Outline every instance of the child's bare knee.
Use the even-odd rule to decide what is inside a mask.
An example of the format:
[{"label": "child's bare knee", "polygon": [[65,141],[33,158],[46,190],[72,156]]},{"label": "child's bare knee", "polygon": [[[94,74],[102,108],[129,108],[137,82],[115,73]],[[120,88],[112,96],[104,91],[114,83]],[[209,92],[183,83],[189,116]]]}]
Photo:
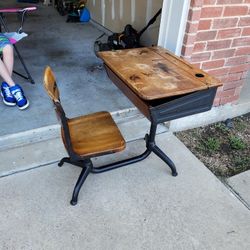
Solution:
[{"label": "child's bare knee", "polygon": [[7,44],[3,49],[3,53],[12,53],[13,51],[13,46],[11,44]]}]

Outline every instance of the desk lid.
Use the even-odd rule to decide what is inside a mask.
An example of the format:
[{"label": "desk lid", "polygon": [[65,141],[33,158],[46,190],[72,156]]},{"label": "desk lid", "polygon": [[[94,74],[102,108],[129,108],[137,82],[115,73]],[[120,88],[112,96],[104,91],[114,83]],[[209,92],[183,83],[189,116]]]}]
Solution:
[{"label": "desk lid", "polygon": [[173,96],[184,94],[213,87],[216,87],[221,85],[220,81],[201,70],[196,68],[189,63],[167,51],[167,50],[160,47],[144,47],[146,48],[127,49],[123,50],[99,52],[99,56],[110,69],[116,74],[138,95],[143,99],[150,100]]}]

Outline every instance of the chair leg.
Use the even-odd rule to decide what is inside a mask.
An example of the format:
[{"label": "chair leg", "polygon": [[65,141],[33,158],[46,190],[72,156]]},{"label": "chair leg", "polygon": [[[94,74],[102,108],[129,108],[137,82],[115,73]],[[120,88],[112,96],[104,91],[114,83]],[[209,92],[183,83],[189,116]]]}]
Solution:
[{"label": "chair leg", "polygon": [[82,160],[73,160],[69,157],[65,157],[63,158],[62,158],[58,164],[59,168],[60,167],[64,164],[64,162],[83,168],[84,166],[84,164]]},{"label": "chair leg", "polygon": [[68,163],[72,163],[71,162],[69,157],[65,157],[63,158],[62,158],[58,164],[59,168],[60,167],[64,164],[64,162]]},{"label": "chair leg", "polygon": [[14,73],[25,79],[30,81],[31,84],[35,84],[35,82],[32,77],[22,57],[15,44],[13,46],[18,57],[25,71],[27,76],[24,75],[17,72],[13,70],[13,74]]},{"label": "chair leg", "polygon": [[77,204],[78,199],[78,195],[81,188],[84,182],[91,171],[92,167],[92,163],[90,160],[86,162],[83,162],[84,166],[82,170],[74,188],[73,194],[72,197],[71,202],[70,202],[73,206]]}]

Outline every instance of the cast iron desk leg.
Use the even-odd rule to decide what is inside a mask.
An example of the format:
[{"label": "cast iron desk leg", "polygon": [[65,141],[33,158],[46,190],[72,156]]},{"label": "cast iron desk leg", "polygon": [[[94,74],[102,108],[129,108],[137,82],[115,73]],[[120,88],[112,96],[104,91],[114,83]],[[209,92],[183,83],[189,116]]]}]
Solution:
[{"label": "cast iron desk leg", "polygon": [[151,151],[153,152],[167,164],[170,168],[172,172],[172,176],[177,176],[178,174],[175,166],[171,159],[156,145],[155,140],[156,132],[157,128],[157,124],[153,122],[151,123],[150,134],[148,135],[146,135],[147,148]]},{"label": "cast iron desk leg", "polygon": [[104,172],[118,168],[138,162],[148,157],[151,152],[153,152],[165,162],[170,168],[172,172],[172,176],[177,176],[177,173],[176,168],[174,164],[168,156],[163,152],[161,150],[155,143],[155,139],[157,126],[158,125],[153,122],[152,121],[149,136],[147,133],[145,137],[146,143],[146,151],[140,155],[127,159],[113,163],[105,165],[106,166],[96,167],[92,167],[91,172],[94,173],[100,173]]}]

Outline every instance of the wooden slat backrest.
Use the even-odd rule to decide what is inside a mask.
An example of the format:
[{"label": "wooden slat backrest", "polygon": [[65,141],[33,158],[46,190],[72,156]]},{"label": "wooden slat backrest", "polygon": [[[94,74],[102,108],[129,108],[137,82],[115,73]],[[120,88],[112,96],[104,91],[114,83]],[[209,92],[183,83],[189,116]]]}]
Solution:
[{"label": "wooden slat backrest", "polygon": [[60,101],[60,97],[59,90],[57,86],[56,81],[54,74],[52,70],[49,66],[47,66],[44,73],[44,86],[48,94],[54,103],[55,109],[57,116],[61,122],[62,128],[61,130],[63,142],[65,146],[66,149],[71,157],[76,157],[75,153],[73,152],[68,123],[68,119],[66,116]]},{"label": "wooden slat backrest", "polygon": [[60,94],[57,86],[55,77],[53,73],[53,72],[49,66],[47,66],[44,73],[44,85],[47,92],[50,97],[54,102],[59,101],[60,101]]}]

